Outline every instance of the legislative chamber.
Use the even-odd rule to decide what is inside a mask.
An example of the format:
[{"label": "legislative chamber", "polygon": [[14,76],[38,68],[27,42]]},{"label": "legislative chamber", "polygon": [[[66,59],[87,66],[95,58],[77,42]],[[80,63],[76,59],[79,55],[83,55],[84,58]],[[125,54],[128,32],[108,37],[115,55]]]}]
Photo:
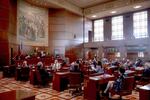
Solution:
[{"label": "legislative chamber", "polygon": [[150,0],[0,0],[0,100],[150,100]]}]

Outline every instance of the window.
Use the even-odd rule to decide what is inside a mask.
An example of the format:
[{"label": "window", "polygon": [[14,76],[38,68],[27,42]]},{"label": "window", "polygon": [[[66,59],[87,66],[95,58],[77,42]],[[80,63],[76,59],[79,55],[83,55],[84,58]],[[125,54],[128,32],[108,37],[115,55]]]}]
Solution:
[{"label": "window", "polygon": [[148,18],[147,15],[147,11],[141,11],[143,12],[134,13],[133,16],[133,34],[135,38],[144,38],[148,37],[148,20],[147,22]]},{"label": "window", "polygon": [[122,40],[123,38],[123,16],[119,16],[115,17],[112,17],[112,40]]},{"label": "window", "polygon": [[138,57],[142,57],[143,59],[144,55],[144,52],[138,52]]},{"label": "window", "polygon": [[94,41],[103,41],[104,39],[104,34],[103,36],[104,32],[103,34],[104,26],[103,28],[104,22],[103,20],[97,20],[95,21],[94,22]]}]

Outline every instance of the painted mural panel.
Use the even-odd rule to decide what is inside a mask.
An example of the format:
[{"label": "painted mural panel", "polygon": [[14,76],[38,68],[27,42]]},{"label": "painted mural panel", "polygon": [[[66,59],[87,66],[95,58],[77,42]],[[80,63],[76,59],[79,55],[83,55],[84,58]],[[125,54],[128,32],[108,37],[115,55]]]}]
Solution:
[{"label": "painted mural panel", "polygon": [[39,8],[41,7],[34,6],[28,3],[23,0],[18,0],[18,4],[17,8],[18,6],[17,17],[17,39],[18,43],[20,43],[26,45],[43,46],[48,46],[48,9],[44,8]]}]

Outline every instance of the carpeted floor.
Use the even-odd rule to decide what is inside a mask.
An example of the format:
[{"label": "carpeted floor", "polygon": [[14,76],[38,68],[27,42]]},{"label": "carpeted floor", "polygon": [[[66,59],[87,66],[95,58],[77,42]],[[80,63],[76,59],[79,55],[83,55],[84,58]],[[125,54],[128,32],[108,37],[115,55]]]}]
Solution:
[{"label": "carpeted floor", "polygon": [[[0,79],[0,93],[5,91],[18,90],[16,89],[26,90],[33,91],[36,95],[36,100],[84,100],[83,96],[79,96],[75,97],[70,94],[68,90],[66,90],[62,92],[58,92],[52,89],[52,84],[49,85],[51,86],[44,88],[39,88],[32,85],[28,82],[23,82],[17,81],[13,78],[4,78]],[[131,100],[139,100],[139,93],[135,91],[133,91],[132,95],[130,95],[123,97],[124,99]]]}]

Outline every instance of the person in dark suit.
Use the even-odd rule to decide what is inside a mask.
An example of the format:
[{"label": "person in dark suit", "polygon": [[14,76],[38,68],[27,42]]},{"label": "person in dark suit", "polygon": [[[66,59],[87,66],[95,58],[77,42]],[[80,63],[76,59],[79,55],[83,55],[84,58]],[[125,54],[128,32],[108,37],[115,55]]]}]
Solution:
[{"label": "person in dark suit", "polygon": [[143,75],[141,76],[146,77],[150,77],[150,61],[149,61],[145,63],[144,68],[145,68],[143,72]]},{"label": "person in dark suit", "polygon": [[70,67],[70,72],[80,72],[80,70],[79,65],[77,60],[76,62],[72,63]]},{"label": "person in dark suit", "polygon": [[137,59],[134,65],[135,67],[139,67],[143,66],[143,61],[141,59]]},{"label": "person in dark suit", "polygon": [[147,61],[144,65],[144,70],[142,74],[142,76],[138,82],[137,80],[137,87],[138,89],[140,85],[145,85],[149,83],[150,81],[150,61]]},{"label": "person in dark suit", "polygon": [[38,72],[39,71],[41,79],[41,85],[44,86],[48,85],[48,80],[51,80],[49,79],[53,76],[49,74],[45,69],[42,62],[38,62],[37,67]]}]

